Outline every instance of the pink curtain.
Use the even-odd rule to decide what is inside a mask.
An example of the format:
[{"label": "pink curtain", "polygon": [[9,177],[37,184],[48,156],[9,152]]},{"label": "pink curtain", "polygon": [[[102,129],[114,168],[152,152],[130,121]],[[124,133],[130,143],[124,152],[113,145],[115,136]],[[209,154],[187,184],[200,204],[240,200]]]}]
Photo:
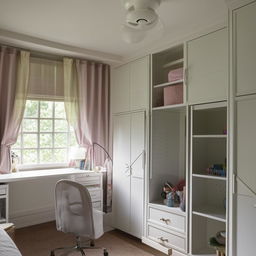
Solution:
[{"label": "pink curtain", "polygon": [[29,53],[11,48],[4,47],[0,47],[0,116],[0,173],[9,173],[11,168],[10,153],[10,147],[16,142],[18,135],[19,130],[23,115],[25,103],[27,85],[28,79]]},{"label": "pink curtain", "polygon": [[[109,129],[110,107],[110,69],[109,65],[83,60],[76,60],[76,64],[78,88],[78,97],[79,109],[78,128],[76,132],[79,144],[86,147],[87,149],[92,158],[92,149],[93,143],[98,143],[109,152]],[[106,159],[106,155],[100,147],[94,146],[93,158],[94,166],[103,166]],[[108,181],[107,178],[113,170],[108,169],[108,176],[104,176],[104,211],[107,211],[107,195],[111,185]]]}]

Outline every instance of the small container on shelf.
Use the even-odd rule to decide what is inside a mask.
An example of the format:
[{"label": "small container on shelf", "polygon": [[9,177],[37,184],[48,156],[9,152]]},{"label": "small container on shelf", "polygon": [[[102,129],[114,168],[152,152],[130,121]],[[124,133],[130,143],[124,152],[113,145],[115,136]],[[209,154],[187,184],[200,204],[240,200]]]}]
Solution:
[{"label": "small container on shelf", "polygon": [[180,84],[169,86],[164,88],[164,106],[168,105],[181,104],[183,103],[183,85],[182,83]]},{"label": "small container on shelf", "polygon": [[183,80],[183,67],[180,68],[174,69],[173,69],[169,71],[168,76],[168,82],[174,82],[179,80]]}]

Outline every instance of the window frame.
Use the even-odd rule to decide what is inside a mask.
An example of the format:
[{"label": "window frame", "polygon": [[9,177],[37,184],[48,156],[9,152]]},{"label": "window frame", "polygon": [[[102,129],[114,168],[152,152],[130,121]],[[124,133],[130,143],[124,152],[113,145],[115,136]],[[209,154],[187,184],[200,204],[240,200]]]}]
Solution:
[{"label": "window frame", "polygon": [[[67,131],[55,131],[55,120],[63,120],[67,121],[67,117],[60,118],[55,116],[55,102],[64,102],[64,100],[58,99],[45,99],[31,98],[27,98],[27,101],[38,101],[37,117],[25,117],[25,110],[22,120],[19,133],[20,139],[20,147],[13,147],[14,145],[11,148],[12,151],[16,151],[16,150],[20,152],[20,162],[17,166],[19,170],[23,171],[30,170],[36,170],[61,168],[65,168],[69,167],[69,161],[65,162],[58,162],[40,163],[40,150],[51,150],[52,155],[54,158],[54,150],[59,149],[65,149],[67,152],[66,158],[67,160],[70,153],[71,145],[71,136],[72,132],[71,127],[67,122]],[[40,117],[41,102],[53,102],[52,107],[52,117]],[[25,148],[24,145],[24,134],[37,134],[37,147]],[[37,163],[28,163],[30,164],[23,163],[24,156],[23,153],[24,150],[36,150],[37,159]],[[52,138],[52,147],[48,147],[42,148],[40,146],[40,134],[51,134]],[[55,141],[54,139],[56,134],[67,134],[67,147],[55,147]],[[37,126],[37,131],[35,132],[27,131],[23,131],[23,124],[24,120],[36,120]],[[52,131],[44,132],[46,131],[40,132],[40,120],[52,120]]]}]

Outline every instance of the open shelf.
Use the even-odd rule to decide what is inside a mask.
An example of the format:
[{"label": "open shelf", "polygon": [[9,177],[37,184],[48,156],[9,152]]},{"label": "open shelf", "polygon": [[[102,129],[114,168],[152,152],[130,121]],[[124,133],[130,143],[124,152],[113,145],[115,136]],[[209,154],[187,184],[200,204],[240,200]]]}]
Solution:
[{"label": "open shelf", "polygon": [[177,60],[171,61],[170,62],[163,65],[163,68],[167,68],[175,66],[181,64],[183,64],[184,60],[183,58]]},{"label": "open shelf", "polygon": [[193,135],[193,138],[227,138],[227,135],[225,134],[218,134],[214,135]]},{"label": "open shelf", "polygon": [[223,208],[218,208],[214,206],[204,205],[206,206],[202,206],[195,209],[197,210],[193,210],[193,214],[208,218],[219,221],[224,222],[226,222],[226,216],[225,209]]},{"label": "open shelf", "polygon": [[192,174],[193,177],[205,179],[222,180],[225,181],[228,179],[226,177],[218,176],[211,175],[197,174],[193,173],[195,174]]},{"label": "open shelf", "polygon": [[168,82],[160,84],[154,85],[154,88],[157,88],[166,87],[182,83],[184,82],[184,79],[180,79],[182,80],[171,81],[173,82]]},{"label": "open shelf", "polygon": [[158,107],[153,107],[152,109],[153,111],[162,110],[176,109],[181,108],[183,108],[187,105],[183,104],[178,104],[174,105],[170,105]]}]

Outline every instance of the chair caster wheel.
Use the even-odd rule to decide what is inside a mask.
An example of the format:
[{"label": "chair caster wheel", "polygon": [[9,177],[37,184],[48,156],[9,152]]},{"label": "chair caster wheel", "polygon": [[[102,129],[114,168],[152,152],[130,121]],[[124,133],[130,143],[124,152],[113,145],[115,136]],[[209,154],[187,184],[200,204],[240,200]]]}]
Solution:
[{"label": "chair caster wheel", "polygon": [[51,251],[50,256],[55,256],[55,255],[54,251]]},{"label": "chair caster wheel", "polygon": [[106,249],[104,249],[103,256],[109,256],[109,254]]}]

